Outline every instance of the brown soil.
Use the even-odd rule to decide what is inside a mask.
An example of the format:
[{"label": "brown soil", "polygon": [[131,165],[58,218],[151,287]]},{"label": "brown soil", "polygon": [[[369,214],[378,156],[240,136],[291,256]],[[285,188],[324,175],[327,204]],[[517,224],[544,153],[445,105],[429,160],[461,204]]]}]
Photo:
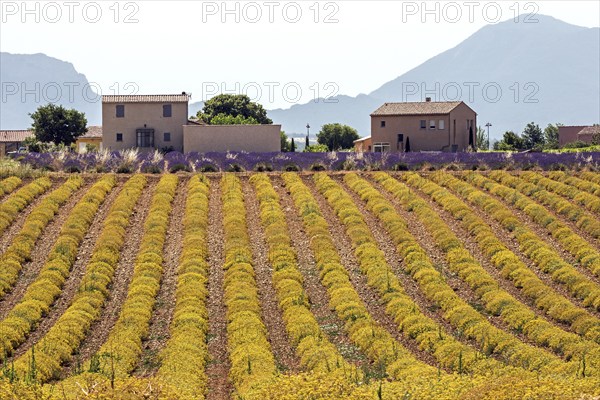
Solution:
[{"label": "brown soil", "polygon": [[322,214],[329,226],[331,236],[335,238],[334,242],[343,265],[349,273],[349,277],[352,284],[362,300],[372,318],[392,336],[397,341],[404,347],[410,351],[418,360],[431,365],[438,366],[435,358],[430,354],[419,349],[418,344],[414,341],[407,338],[402,335],[392,317],[385,312],[385,307],[375,290],[368,286],[366,276],[361,272],[359,264],[354,254],[351,242],[346,232],[344,227],[337,217],[334,211],[325,198],[316,188],[312,179],[304,176],[304,180],[318,204]]},{"label": "brown soil", "polygon": [[230,398],[233,390],[228,378],[228,374],[230,365],[227,344],[227,327],[226,306],[224,302],[224,290],[223,286],[224,278],[224,246],[223,213],[221,199],[220,180],[216,178],[210,181],[209,216],[207,237],[209,256],[209,270],[207,308],[209,318],[208,345],[209,362],[207,363],[205,371],[208,379],[208,387],[207,400],[213,400]]},{"label": "brown soil", "polygon": [[78,290],[80,282],[84,275],[98,237],[103,227],[104,221],[115,199],[120,191],[120,188],[113,188],[112,192],[108,194],[105,200],[99,209],[90,227],[79,248],[76,260],[66,280],[61,293],[50,309],[48,314],[40,323],[27,339],[16,351],[17,356],[24,354],[30,347],[44,337],[69,306]]},{"label": "brown soil", "polygon": [[328,306],[330,299],[326,289],[320,282],[314,256],[310,248],[310,242],[292,198],[285,188],[285,184],[280,177],[272,177],[273,186],[280,198],[280,202],[285,215],[292,244],[297,256],[298,268],[304,279],[304,289],[308,298],[311,312],[315,317],[322,330],[327,336],[330,342],[335,345],[342,356],[349,362],[364,369],[368,366],[368,360],[359,348],[354,345],[344,330],[344,323],[339,319],[334,311]]},{"label": "brown soil", "polygon": [[283,314],[278,304],[277,294],[272,282],[273,269],[268,260],[268,247],[265,241],[265,237],[260,217],[260,208],[257,196],[247,178],[242,178],[242,183],[248,230],[253,257],[253,263],[261,308],[261,317],[268,331],[268,337],[278,369],[284,373],[296,374],[300,368],[300,363],[289,340],[283,318]]},{"label": "brown soil", "polygon": [[[101,315],[92,325],[88,334],[82,343],[76,356],[77,361],[83,362],[91,358],[107,340],[112,329],[118,319],[121,308],[127,296],[128,290],[133,274],[133,267],[144,233],[144,223],[149,212],[153,193],[158,182],[156,179],[149,179],[148,185],[143,191],[134,209],[129,221],[129,225],[126,231],[125,240],[110,288],[110,293],[104,304]],[[67,365],[63,371],[64,377],[69,374],[77,363],[72,363],[71,365]]]},{"label": "brown soil", "polygon": [[183,223],[187,193],[187,179],[183,178],[179,182],[173,202],[171,215],[163,252],[163,271],[160,288],[157,295],[152,317],[150,321],[148,338],[143,344],[143,352],[134,374],[140,376],[152,376],[160,367],[158,355],[169,339],[169,328],[173,315],[176,303],[177,276],[183,243]]},{"label": "brown soil", "polygon": [[0,254],[4,253],[8,249],[14,238],[22,229],[25,223],[26,219],[37,206],[55,189],[65,182],[63,179],[52,179],[52,186],[45,192],[36,198],[22,210],[5,231],[0,234]]},{"label": "brown soil", "polygon": [[11,291],[0,301],[0,320],[4,319],[8,313],[21,299],[28,287],[35,279],[44,265],[48,256],[54,245],[61,231],[63,225],[73,209],[93,184],[93,180],[87,180],[59,209],[57,213],[44,230],[36,242],[35,246],[35,250],[31,256],[31,260],[25,263],[20,271],[18,279]]}]

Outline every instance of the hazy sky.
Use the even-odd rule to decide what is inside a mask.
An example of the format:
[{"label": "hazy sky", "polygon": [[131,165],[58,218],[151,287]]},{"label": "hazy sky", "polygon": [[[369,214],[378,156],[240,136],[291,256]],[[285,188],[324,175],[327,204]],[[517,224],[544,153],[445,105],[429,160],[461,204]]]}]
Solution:
[{"label": "hazy sky", "polygon": [[26,2],[1,0],[0,50],[13,53],[42,53],[70,62],[105,94],[193,92],[192,101],[200,101],[218,92],[244,92],[269,108],[284,107],[311,100],[315,96],[368,93],[441,52],[455,46],[486,24],[512,19],[521,14],[516,23],[535,22],[535,14],[549,15],[576,25],[595,27],[600,26],[600,2],[596,1],[411,1],[150,1],[62,1]]}]

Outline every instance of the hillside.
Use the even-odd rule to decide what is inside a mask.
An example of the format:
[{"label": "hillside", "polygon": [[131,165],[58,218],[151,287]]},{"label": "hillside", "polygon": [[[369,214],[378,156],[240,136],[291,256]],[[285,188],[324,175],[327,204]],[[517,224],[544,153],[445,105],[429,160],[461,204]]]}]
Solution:
[{"label": "hillside", "polygon": [[[424,91],[419,88],[433,89],[440,95],[429,95],[436,100],[455,100],[456,92],[451,88],[456,82],[463,92],[461,99],[478,112],[479,123],[483,125],[488,121],[493,123],[492,136],[499,137],[504,130],[521,131],[528,122],[534,121],[543,126],[549,123],[557,123],[582,125],[600,122],[600,28],[589,29],[568,24],[551,17],[539,16],[539,24],[515,24],[512,20],[484,27],[454,48],[440,54],[366,95],[361,95],[355,98],[340,95],[338,104],[312,104],[298,105],[286,110],[274,110],[270,112],[276,122],[283,124],[289,132],[302,132],[307,120],[315,127],[333,121],[347,123],[357,128],[362,136],[370,133],[369,114],[384,102],[397,101],[424,101]],[[482,89],[487,83],[501,87],[502,94],[497,102],[495,88],[490,88],[486,96]],[[417,95],[411,96],[403,95],[403,87],[408,88],[414,83],[419,89]],[[474,91],[474,102],[469,102],[469,86],[471,82],[478,85]],[[446,84],[448,89],[446,98],[443,89]],[[516,87],[521,88],[516,95]]]},{"label": "hillside", "polygon": [[51,102],[61,104],[69,108],[74,108],[85,113],[90,125],[99,125],[101,118],[100,98],[90,86],[86,76],[76,71],[71,63],[63,61],[41,54],[15,54],[0,52],[0,80],[3,91],[3,98],[0,104],[0,129],[25,129],[31,126],[31,120],[28,114],[34,112],[38,106]]}]

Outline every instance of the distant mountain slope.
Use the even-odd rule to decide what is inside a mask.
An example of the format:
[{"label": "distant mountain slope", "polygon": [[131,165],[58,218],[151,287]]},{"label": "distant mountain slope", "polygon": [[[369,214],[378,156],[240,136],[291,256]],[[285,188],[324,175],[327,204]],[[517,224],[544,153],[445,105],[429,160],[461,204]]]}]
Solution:
[{"label": "distant mountain slope", "polygon": [[[341,122],[357,128],[362,137],[370,134],[370,113],[383,103],[393,101],[421,101],[428,95],[436,100],[456,100],[456,87],[462,92],[458,99],[463,100],[477,112],[479,125],[492,122],[492,136],[498,138],[506,130],[521,131],[528,122],[534,121],[542,126],[557,122],[576,125],[586,125],[600,122],[600,28],[585,28],[571,25],[553,18],[539,15],[537,23],[515,23],[511,20],[484,27],[457,46],[434,57],[370,93],[352,97],[340,95],[334,98],[338,103],[318,101],[295,105],[288,109],[268,110],[268,115],[288,133],[304,133],[308,122],[311,126],[311,133],[316,133],[324,123]],[[86,77],[75,70],[73,65],[41,54],[23,55],[0,53],[0,79],[3,91],[0,106],[0,129],[18,129],[28,127],[31,122],[27,114],[34,111],[38,105],[47,103],[43,88],[49,84],[48,94],[52,96],[52,84],[63,87],[63,95],[58,102],[85,112],[90,124],[101,124],[101,103],[88,101],[95,98],[93,91],[86,96],[81,92],[87,83]],[[31,90],[39,82],[41,96],[26,95],[23,100],[20,86],[16,95],[5,94],[5,87],[13,81]],[[189,115],[194,115],[204,105],[200,102],[190,104]],[[76,83],[73,100],[68,98],[69,91],[64,82]],[[415,89],[417,93],[410,95],[406,89]],[[473,88],[473,98],[471,103],[469,86]],[[501,97],[495,92],[499,88],[502,92]]]},{"label": "distant mountain slope", "polygon": [[3,52],[0,55],[0,79],[2,91],[2,98],[0,104],[0,129],[23,129],[31,126],[31,119],[28,114],[34,112],[38,106],[51,102],[61,104],[69,108],[74,108],[85,113],[89,124],[99,124],[101,119],[101,112],[100,99],[90,87],[87,78],[82,74],[77,72],[72,64],[41,54],[14,54]]},{"label": "distant mountain slope", "polygon": [[[557,122],[582,125],[600,122],[600,28],[584,28],[568,24],[550,17],[538,16],[539,23],[528,24],[509,21],[484,27],[456,47],[434,57],[367,95],[352,98],[341,96],[339,104],[312,104],[298,105],[286,110],[275,110],[268,113],[276,122],[282,123],[289,132],[302,131],[308,120],[314,128],[329,122],[342,122],[355,126],[363,136],[370,134],[370,113],[382,103],[393,101],[419,101],[424,99],[426,93],[435,100],[455,100],[458,86],[463,93],[459,99],[467,102],[479,115],[479,124],[493,123],[492,136],[499,137],[506,130],[521,131],[528,122],[534,121],[542,125]],[[473,102],[469,101],[469,87],[473,87]],[[502,89],[502,95],[497,99],[496,88]],[[417,94],[408,95],[416,86]],[[487,94],[482,90],[487,85]]]}]

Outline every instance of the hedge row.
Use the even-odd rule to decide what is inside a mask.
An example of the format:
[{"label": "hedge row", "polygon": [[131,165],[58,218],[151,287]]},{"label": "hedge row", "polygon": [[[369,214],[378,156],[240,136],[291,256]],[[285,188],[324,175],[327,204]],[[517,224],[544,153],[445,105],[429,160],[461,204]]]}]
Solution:
[{"label": "hedge row", "polygon": [[[524,175],[524,178],[516,177],[504,172],[497,173],[492,171],[489,176],[494,180],[506,186],[510,187],[527,196],[552,209],[558,214],[563,216],[574,223],[579,228],[586,232],[595,238],[600,238],[600,221],[596,216],[591,214],[559,195],[544,189],[542,183],[557,190],[556,186],[567,186],[559,182],[555,182],[545,178],[537,181],[541,184],[539,185],[532,183],[534,179],[532,175]],[[590,196],[593,201],[588,206],[594,210],[597,206],[597,200],[595,196]],[[580,194],[587,195],[587,193],[578,191]],[[570,191],[564,189],[565,194]],[[578,189],[571,188],[571,191]]]},{"label": "hedge row", "polygon": [[0,197],[1,197],[14,191],[22,182],[21,178],[15,177],[8,177],[0,182]]},{"label": "hedge row", "polygon": [[[65,281],[69,275],[76,258],[79,247],[85,236],[100,206],[108,194],[116,184],[115,175],[106,175],[91,187],[78,202],[62,226],[58,237],[43,266],[35,280],[31,283],[17,305],[9,312],[7,316],[0,324],[0,331],[3,335],[0,339],[0,360],[4,360],[15,348],[23,342],[28,334],[48,311],[61,292]],[[67,195],[73,190],[63,186],[63,195]]]},{"label": "hedge row", "polygon": [[157,375],[165,382],[178,390],[181,399],[204,399],[207,389],[207,378],[205,374],[205,365],[208,358],[207,344],[208,324],[208,312],[206,307],[208,272],[208,259],[207,236],[209,193],[209,180],[203,176],[195,175],[189,180],[183,226],[184,232],[181,256],[178,271],[175,308],[169,331],[170,337],[160,355],[161,365]]},{"label": "hedge row", "polygon": [[96,245],[85,273],[80,283],[78,291],[69,307],[40,341],[25,354],[17,359],[14,364],[15,371],[18,377],[24,377],[30,381],[45,382],[53,378],[58,378],[64,362],[71,361],[73,352],[77,350],[89,331],[92,323],[100,317],[103,305],[109,293],[109,290],[125,239],[126,230],[132,212],[146,185],[147,181],[143,175],[136,175],[126,182],[111,208],[109,214],[105,220],[102,232],[96,241]]},{"label": "hedge row", "polygon": [[328,291],[330,298],[330,307],[334,309],[341,320],[345,322],[345,327],[349,334],[351,340],[380,368],[393,378],[398,379],[414,374],[434,376],[438,373],[434,368],[418,360],[371,317],[363,302],[350,281],[348,273],[341,261],[329,231],[329,226],[319,210],[319,207],[309,190],[296,173],[284,173],[283,178],[287,188],[291,193],[310,240],[311,248],[314,254],[321,281]]},{"label": "hedge row", "polygon": [[225,174],[221,180],[225,245],[225,256],[224,297],[227,308],[227,326],[229,357],[231,364],[229,376],[238,395],[242,397],[251,387],[274,377],[276,373],[275,362],[267,336],[267,330],[261,318],[261,308],[253,265],[252,254],[248,233],[243,195],[239,178],[232,174]]},{"label": "hedge row", "polygon": [[[544,207],[537,204],[528,197],[512,189],[478,174],[469,174],[462,177],[469,183],[453,187],[461,196],[466,197],[474,193],[468,200],[480,206],[502,225],[508,231],[513,233],[519,244],[521,251],[556,282],[565,286],[571,295],[583,301],[584,306],[600,310],[600,287],[570,264],[564,260],[556,250],[530,230],[526,226],[508,207],[501,202],[480,192],[472,185],[480,187],[502,198],[507,202],[522,210],[534,220],[551,230],[553,236],[560,241],[563,236],[572,233],[569,229],[557,224],[559,220],[549,218],[548,212]],[[571,248],[585,244],[585,240],[573,241]],[[598,333],[594,333],[595,338]]]},{"label": "hedge row", "polygon": [[[537,317],[535,313],[500,287],[494,278],[477,262],[463,245],[461,241],[427,203],[399,182],[391,179],[386,187],[410,206],[416,213],[435,239],[437,244],[445,253],[449,267],[463,280],[468,284],[483,302],[487,311],[502,318],[506,324],[517,332],[521,332],[534,343],[550,348],[568,360],[581,361],[582,354],[590,352],[600,353],[600,347],[595,343],[585,340],[573,333],[569,333],[543,319]],[[577,318],[573,321],[575,328],[579,324],[595,324],[598,329],[600,322],[584,310],[578,308],[548,287],[511,252],[494,234],[490,227],[474,213],[458,198],[445,189],[430,181],[415,174],[402,176],[410,185],[419,189],[428,195],[461,222],[465,228],[474,238],[479,248],[501,272],[502,276],[512,280],[515,286],[522,289],[524,295],[532,299],[537,307],[541,308],[556,319],[565,322],[564,318]]]},{"label": "hedge row", "polygon": [[12,194],[0,204],[0,235],[6,230],[24,208],[28,205],[36,198],[48,190],[53,185],[50,179],[46,177],[42,177],[21,188]]},{"label": "hedge row", "polygon": [[31,212],[26,218],[23,226],[20,231],[12,240],[11,244],[2,256],[0,261],[1,265],[0,274],[0,300],[10,290],[16,281],[24,263],[30,260],[36,242],[43,232],[46,227],[54,218],[60,208],[69,198],[75,191],[81,187],[83,183],[83,179],[79,177],[71,177],[66,182],[43,199]]},{"label": "hedge row", "polygon": [[254,175],[249,179],[254,186],[260,205],[260,216],[264,229],[268,250],[269,262],[273,269],[272,278],[277,294],[279,305],[283,312],[283,317],[290,340],[296,351],[305,370],[319,372],[329,372],[339,368],[350,376],[357,376],[358,372],[352,365],[345,361],[335,346],[329,341],[311,312],[307,295],[303,287],[303,277],[298,268],[296,255],[289,235],[287,223],[279,202],[279,197],[272,186],[270,178],[266,175]]},{"label": "hedge row", "polygon": [[[444,318],[462,334],[479,344],[482,353],[487,357],[495,355],[509,365],[529,370],[541,370],[549,364],[557,367],[562,365],[557,358],[540,350],[524,344],[513,336],[495,327],[483,316],[467,303],[449,286],[441,272],[434,266],[424,250],[417,242],[405,223],[389,201],[366,181],[353,174],[349,174],[345,179],[354,191],[367,203],[367,207],[381,220],[395,244],[407,270],[419,285],[424,295],[442,310]],[[467,352],[461,349],[461,353],[454,354],[457,360],[461,354],[462,363],[472,370],[479,373],[498,373],[502,368],[493,366],[499,362],[489,358],[481,359],[482,355],[471,349]],[[383,173],[374,175],[383,185],[389,184],[391,178]],[[412,209],[412,204],[402,203],[405,208]],[[359,210],[355,210],[356,218],[360,217]],[[364,230],[368,229],[363,220]],[[399,199],[405,201],[405,196]]]},{"label": "hedge row", "polygon": [[178,183],[178,177],[174,175],[163,175],[156,187],[144,225],[143,235],[134,265],[132,278],[128,288],[127,296],[121,308],[119,316],[106,341],[90,361],[89,369],[95,369],[93,363],[100,359],[100,371],[112,377],[125,378],[133,371],[142,352],[142,341],[147,337],[150,321],[160,286],[163,269],[163,249],[169,224],[169,218],[172,208],[172,203]]}]

